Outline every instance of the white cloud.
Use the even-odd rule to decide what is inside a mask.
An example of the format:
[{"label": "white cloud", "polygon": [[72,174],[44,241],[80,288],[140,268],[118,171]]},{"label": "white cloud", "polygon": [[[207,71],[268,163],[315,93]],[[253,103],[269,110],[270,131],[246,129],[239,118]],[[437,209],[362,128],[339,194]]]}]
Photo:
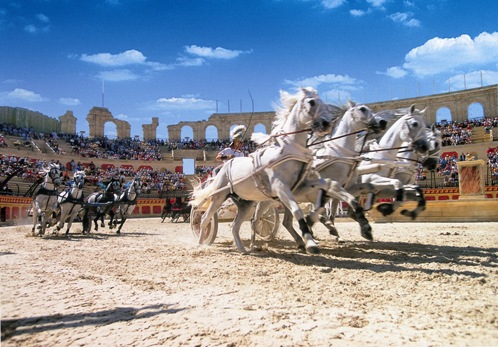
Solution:
[{"label": "white cloud", "polygon": [[352,16],[357,17],[361,17],[367,14],[369,12],[367,12],[363,10],[355,9],[353,9],[349,11]]},{"label": "white cloud", "polygon": [[207,47],[203,47],[195,45],[185,46],[185,51],[190,54],[201,57],[215,59],[231,59],[235,58],[244,53],[251,53],[252,51],[229,50],[224,48],[219,47],[215,48]]},{"label": "white cloud", "polygon": [[374,7],[382,7],[383,5],[386,1],[387,0],[367,0],[367,4],[368,3]]},{"label": "white cloud", "polygon": [[139,79],[140,76],[131,71],[127,69],[116,69],[118,70],[102,71],[97,75],[98,79],[115,82],[126,81],[135,80]]},{"label": "white cloud", "polygon": [[285,83],[291,85],[298,87],[307,87],[309,86],[317,89],[319,85],[326,84],[338,85],[354,87],[362,82],[346,75],[325,74],[327,75],[321,75],[305,78],[298,80],[286,80]]},{"label": "white cloud", "polygon": [[398,66],[394,66],[387,69],[386,72],[377,72],[377,74],[383,74],[393,78],[401,78],[407,75],[407,71]]},{"label": "white cloud", "polygon": [[196,58],[178,57],[176,65],[178,66],[182,66],[186,67],[193,66],[200,66],[204,64],[205,62],[206,61],[202,58]]},{"label": "white cloud", "polygon": [[58,102],[64,105],[72,106],[76,106],[81,104],[81,102],[79,99],[75,98],[59,98]]},{"label": "white cloud", "polygon": [[171,98],[159,98],[152,104],[147,108],[154,110],[170,111],[187,110],[208,110],[213,111],[216,107],[216,102],[212,100],[207,100],[198,98],[190,97],[173,97]]},{"label": "white cloud", "polygon": [[485,70],[475,71],[463,74],[454,75],[445,80],[445,85],[451,84],[452,90],[464,89],[465,88],[469,89],[474,88],[481,87],[481,81],[483,86],[489,85],[498,84],[498,71]]},{"label": "white cloud", "polygon": [[31,91],[19,88],[17,88],[7,94],[8,98],[11,99],[29,102],[41,102],[49,100],[45,98],[44,98],[39,94],[35,93]]},{"label": "white cloud", "polygon": [[118,54],[102,53],[94,54],[92,55],[82,54],[80,58],[83,61],[95,64],[102,66],[115,67],[137,64],[145,64],[147,58],[139,51],[132,49]]},{"label": "white cloud", "polygon": [[31,24],[24,26],[24,30],[29,33],[36,33],[38,29],[33,25]]},{"label": "white cloud", "polygon": [[396,13],[389,15],[389,18],[395,22],[410,27],[419,27],[420,25],[420,21],[416,19],[412,18],[413,14],[409,12],[396,12]]},{"label": "white cloud", "polygon": [[29,24],[24,27],[24,31],[25,31],[31,34],[35,34],[41,32],[48,32],[50,29],[50,24],[49,26],[50,21],[48,17],[45,15],[40,13],[36,15],[36,19],[40,22],[42,26],[38,26],[34,24]]},{"label": "white cloud", "polygon": [[50,22],[49,18],[45,15],[40,13],[41,14],[37,14],[36,16],[39,21],[44,23],[48,23]]},{"label": "white cloud", "polygon": [[327,9],[333,9],[339,7],[345,3],[347,3],[347,0],[321,0],[322,6]]},{"label": "white cloud", "polygon": [[429,40],[421,46],[412,49],[405,57],[404,69],[412,71],[414,75],[422,77],[448,72],[458,72],[459,69],[480,68],[484,69],[489,65],[495,67],[498,60],[498,32],[490,33],[484,32],[472,39],[469,35],[465,34],[455,38],[442,38],[436,37]]}]

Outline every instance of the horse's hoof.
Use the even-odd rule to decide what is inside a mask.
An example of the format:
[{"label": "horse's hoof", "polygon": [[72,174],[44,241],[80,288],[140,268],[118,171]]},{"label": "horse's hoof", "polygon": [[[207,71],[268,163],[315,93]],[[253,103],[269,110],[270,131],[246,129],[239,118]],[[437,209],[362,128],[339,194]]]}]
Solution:
[{"label": "horse's hoof", "polygon": [[303,235],[303,239],[305,242],[305,248],[307,253],[310,254],[315,254],[319,253],[319,249],[317,244],[313,237],[310,233],[306,233],[304,234]]},{"label": "horse's hoof", "polygon": [[120,234],[120,231],[118,230],[117,229],[116,234]]},{"label": "horse's hoof", "polygon": [[411,218],[411,220],[415,220],[417,218],[417,214],[413,211],[411,211],[404,209],[406,210],[402,210],[401,213],[404,216]]},{"label": "horse's hoof", "polygon": [[392,204],[388,203],[382,203],[377,206],[377,210],[383,214],[383,216],[387,216],[393,213],[394,212],[394,208]]},{"label": "horse's hoof", "polygon": [[309,254],[319,254],[320,252],[320,251],[317,245],[316,244],[314,245],[307,245],[306,248],[306,252]]},{"label": "horse's hoof", "polygon": [[370,241],[374,241],[373,240],[372,230],[370,226],[368,225],[369,226],[362,227],[361,234],[362,237]]},{"label": "horse's hoof", "polygon": [[339,236],[337,229],[334,227],[329,227],[329,234],[336,237],[338,240]]}]

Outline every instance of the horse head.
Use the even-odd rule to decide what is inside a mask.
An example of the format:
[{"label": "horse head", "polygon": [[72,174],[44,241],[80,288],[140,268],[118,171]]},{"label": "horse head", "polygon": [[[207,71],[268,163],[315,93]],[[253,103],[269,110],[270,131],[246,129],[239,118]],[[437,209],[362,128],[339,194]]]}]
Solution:
[{"label": "horse head", "polygon": [[400,135],[403,142],[409,142],[415,151],[419,153],[424,154],[429,150],[429,143],[425,129],[426,129],[426,124],[423,115],[425,109],[421,111],[417,109],[415,109],[415,105],[412,105],[406,115],[400,118],[404,120],[403,126]]},{"label": "horse head", "polygon": [[422,160],[422,166],[427,169],[431,171],[435,170],[439,161],[439,154],[441,150],[442,146],[442,133],[436,129],[435,125],[432,125],[431,128],[426,128],[426,131],[429,143],[429,149],[427,155]]},{"label": "horse head", "polygon": [[374,130],[381,127],[381,126],[368,106],[361,104],[357,104],[352,101],[348,101],[347,107],[348,107],[344,115],[343,119],[349,123],[350,127],[349,131],[358,131],[367,128]]},{"label": "horse head", "polygon": [[280,91],[282,107],[277,111],[272,133],[284,131],[285,132],[290,132],[304,130],[309,128],[318,136],[323,136],[331,131],[332,123],[332,118],[327,106],[321,99],[316,91],[310,87],[306,88],[301,88],[299,92],[294,95],[284,91]]},{"label": "horse head", "polygon": [[301,102],[302,108],[305,112],[301,112],[301,115],[304,115],[306,120],[306,124],[311,124],[312,132],[318,136],[323,136],[331,132],[332,126],[332,119],[331,115],[328,111],[328,107],[326,105],[321,99],[318,94],[314,89],[310,88],[303,88],[302,91],[304,96]]},{"label": "horse head", "polygon": [[133,186],[136,193],[139,194],[141,193],[142,186],[143,184],[140,177],[136,177],[133,181]]},{"label": "horse head", "polygon": [[54,184],[55,188],[61,184],[61,171],[58,165],[54,164],[50,164],[46,171],[46,182],[51,181],[50,183]]},{"label": "horse head", "polygon": [[74,186],[75,187],[79,189],[82,189],[84,185],[85,181],[86,175],[84,171],[76,171],[73,176]]}]

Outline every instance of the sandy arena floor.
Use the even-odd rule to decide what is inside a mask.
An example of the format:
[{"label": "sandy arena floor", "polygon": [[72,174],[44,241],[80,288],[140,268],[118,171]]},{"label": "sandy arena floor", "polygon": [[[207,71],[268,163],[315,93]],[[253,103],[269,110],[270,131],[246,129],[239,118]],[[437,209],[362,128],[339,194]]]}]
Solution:
[{"label": "sandy arena floor", "polygon": [[[320,346],[469,346],[498,345],[498,223],[479,223],[437,224],[419,223],[373,224],[375,241],[370,243],[361,239],[356,223],[345,222],[338,224],[345,243],[337,244],[319,227],[316,232],[322,250],[318,256],[299,253],[286,231],[281,228],[277,239],[262,250],[243,256],[234,250],[228,223],[222,223],[213,246],[197,246],[188,224],[164,222],[157,218],[127,220],[120,237],[107,229],[88,235],[80,235],[81,225],[76,225],[69,240],[62,237],[31,237],[29,226],[2,227],[0,233],[2,346]],[[249,223],[244,223],[243,239],[249,240]]]}]

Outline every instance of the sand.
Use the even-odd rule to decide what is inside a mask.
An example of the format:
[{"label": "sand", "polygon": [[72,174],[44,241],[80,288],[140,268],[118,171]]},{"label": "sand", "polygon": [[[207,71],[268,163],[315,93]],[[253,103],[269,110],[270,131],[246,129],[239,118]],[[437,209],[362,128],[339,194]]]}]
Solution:
[{"label": "sand", "polygon": [[[362,240],[357,225],[351,222],[339,223],[340,232],[345,242],[338,245],[320,226],[316,231],[321,253],[311,256],[300,252],[283,227],[275,240],[248,255],[241,255],[234,248],[228,222],[220,223],[218,236],[212,246],[198,246],[188,223],[173,223],[156,219],[128,219],[120,236],[107,229],[87,235],[81,235],[79,223],[72,229],[70,239],[58,236],[32,237],[29,225],[0,228],[2,346],[332,346],[467,346],[498,345],[498,223],[463,223],[447,224],[411,223],[373,224],[375,242]],[[242,237],[246,242],[249,238],[250,223],[244,223]]]}]

